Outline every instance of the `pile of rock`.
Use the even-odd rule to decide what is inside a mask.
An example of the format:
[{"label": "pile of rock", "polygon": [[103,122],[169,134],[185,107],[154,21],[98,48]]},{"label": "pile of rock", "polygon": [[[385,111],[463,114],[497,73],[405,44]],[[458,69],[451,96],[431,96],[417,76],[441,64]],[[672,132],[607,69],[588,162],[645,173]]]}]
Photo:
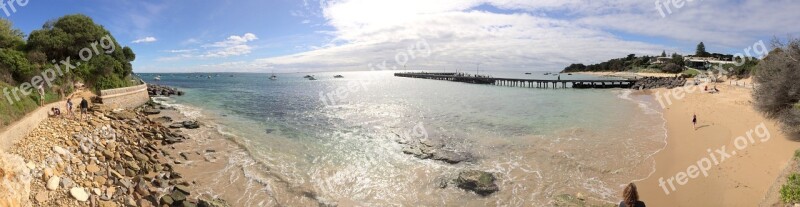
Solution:
[{"label": "pile of rock", "polygon": [[414,141],[409,143],[405,143],[406,145],[403,149],[403,153],[412,155],[418,158],[423,159],[429,159],[441,161],[451,164],[455,164],[466,161],[470,161],[472,158],[471,154],[463,152],[459,152],[454,150],[448,149],[441,142],[430,139],[421,139],[423,140]]},{"label": "pile of rock", "polygon": [[[471,153],[455,150],[447,147],[442,140],[429,138],[408,140],[411,138],[404,137],[399,134],[395,134],[400,139],[396,140],[399,144],[404,145],[402,152],[420,159],[428,159],[440,161],[450,164],[457,164],[463,162],[473,161],[473,157]],[[443,178],[439,181],[439,188],[445,188],[451,184],[459,188],[470,191],[482,196],[487,196],[495,192],[499,191],[499,187],[495,183],[496,178],[492,173],[474,170],[464,170],[459,173],[457,177]]]},{"label": "pile of rock", "polygon": [[225,203],[213,200],[190,199],[192,183],[182,179],[181,173],[174,171],[173,164],[180,163],[177,158],[164,149],[188,138],[178,132],[174,132],[155,121],[147,118],[143,109],[115,111],[108,110],[101,107],[93,107],[92,115],[86,121],[80,122],[68,119],[52,118],[45,121],[26,138],[21,140],[12,148],[11,153],[18,154],[27,161],[27,166],[33,178],[31,195],[37,205],[82,206],[194,206],[200,203]]},{"label": "pile of rock", "polygon": [[632,89],[642,90],[645,89],[668,88],[669,89],[685,86],[687,80],[682,77],[645,77],[639,79],[632,87]]},{"label": "pile of rock", "polygon": [[176,95],[180,96],[184,95],[184,92],[179,90],[176,88],[174,88],[166,86],[153,84],[148,84],[147,86],[147,90],[150,96],[165,96],[170,97],[168,96]]}]

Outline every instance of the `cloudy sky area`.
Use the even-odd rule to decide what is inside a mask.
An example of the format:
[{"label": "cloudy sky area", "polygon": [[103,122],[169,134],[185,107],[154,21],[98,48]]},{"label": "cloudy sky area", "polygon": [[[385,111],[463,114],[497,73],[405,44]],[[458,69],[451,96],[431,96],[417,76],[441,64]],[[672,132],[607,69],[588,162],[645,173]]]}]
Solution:
[{"label": "cloudy sky area", "polygon": [[38,28],[46,21],[67,14],[82,13],[90,16],[111,31],[121,44],[131,46],[138,55],[133,68],[137,72],[294,72],[347,70],[369,70],[368,65],[385,61],[392,66],[396,56],[422,40],[428,43],[432,52],[430,56],[413,58],[407,62],[407,68],[431,70],[473,68],[480,62],[482,70],[515,71],[557,71],[572,63],[595,63],[629,54],[658,55],[663,51],[691,54],[698,42],[703,41],[710,52],[741,53],[758,41],[767,43],[774,38],[798,37],[800,30],[795,24],[800,18],[800,2],[795,0],[696,0],[675,5],[667,0],[321,0],[270,0],[132,1],[76,0],[55,2],[32,0],[9,17],[18,27],[27,33]]}]

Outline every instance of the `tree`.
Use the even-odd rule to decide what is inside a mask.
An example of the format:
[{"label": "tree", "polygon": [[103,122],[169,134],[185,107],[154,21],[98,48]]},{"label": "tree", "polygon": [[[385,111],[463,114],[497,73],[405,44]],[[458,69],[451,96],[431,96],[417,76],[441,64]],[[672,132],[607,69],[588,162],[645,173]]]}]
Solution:
[{"label": "tree", "polygon": [[[4,49],[0,49],[0,72],[1,76],[5,76],[3,81],[8,83],[23,82],[23,80],[28,80],[38,71],[34,71],[29,62],[26,58],[24,53],[16,50],[8,49],[2,48]],[[6,77],[9,75],[12,77],[10,78]]]},{"label": "tree", "polygon": [[706,50],[705,46],[703,42],[700,42],[697,46],[695,56],[700,57],[708,57],[709,55],[709,54]]},{"label": "tree", "polygon": [[[114,83],[110,83],[117,80],[122,82],[132,74],[132,67],[130,62],[136,59],[135,55],[131,49],[127,47],[123,48],[103,26],[96,24],[90,17],[78,14],[79,15],[67,15],[44,24],[41,30],[36,30],[31,33],[28,39],[27,50],[30,52],[40,52],[45,54],[48,59],[63,60],[69,58],[76,61],[80,59],[79,55],[81,50],[85,48],[93,48],[92,44],[102,43],[104,37],[110,37],[114,50],[111,54],[106,54],[104,49],[100,48],[102,54],[95,54],[85,67],[80,68],[81,73],[77,73],[79,79],[85,80],[87,85],[92,86],[99,90],[122,86],[126,84]],[[94,84],[95,80],[105,80],[104,84]],[[98,75],[105,78],[93,77]],[[100,47],[98,44],[93,47]]]},{"label": "tree", "polygon": [[768,118],[777,119],[782,126],[783,131],[796,139],[800,138],[800,92],[800,84],[797,84],[797,80],[800,79],[800,55],[800,39],[792,39],[787,43],[783,43],[777,40],[773,42],[773,47],[776,49],[769,53],[767,57],[762,60],[755,67],[754,81],[758,84],[753,93],[756,108]]},{"label": "tree", "polygon": [[665,51],[666,50],[663,50],[661,56],[662,57],[667,57],[667,55]]},{"label": "tree", "polygon": [[685,66],[685,61],[684,57],[676,53],[673,53],[672,56],[672,60],[671,58],[670,63],[672,63],[682,67]]},{"label": "tree", "polygon": [[17,48],[24,45],[24,35],[19,29],[13,28],[12,24],[9,20],[5,19],[0,19],[0,48]]}]

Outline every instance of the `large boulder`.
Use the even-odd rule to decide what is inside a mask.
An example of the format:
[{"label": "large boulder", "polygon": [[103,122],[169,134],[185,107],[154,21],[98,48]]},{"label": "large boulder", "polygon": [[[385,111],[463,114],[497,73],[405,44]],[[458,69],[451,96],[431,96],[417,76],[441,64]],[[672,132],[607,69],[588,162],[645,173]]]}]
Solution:
[{"label": "large boulder", "polygon": [[159,114],[162,112],[159,109],[147,107],[148,108],[144,108],[142,112],[147,115],[152,115]]},{"label": "large boulder", "polygon": [[456,164],[462,162],[467,161],[471,159],[471,155],[467,153],[464,153],[447,150],[441,149],[432,153],[432,158],[430,159],[446,162],[450,164]]},{"label": "large boulder", "polygon": [[114,119],[117,120],[132,120],[137,118],[136,114],[130,111],[126,110],[120,110],[122,111],[117,111],[110,113],[109,117]]},{"label": "large boulder", "polygon": [[196,129],[200,127],[198,123],[199,122],[193,121],[187,121],[183,122],[183,124],[184,128],[189,129]]},{"label": "large boulder", "polygon": [[456,185],[460,188],[467,190],[472,191],[480,195],[485,196],[489,195],[497,191],[499,191],[499,187],[495,183],[495,177],[490,173],[481,171],[473,170],[461,171],[455,181]]},{"label": "large boulder", "polygon": [[232,206],[225,201],[221,199],[214,199],[212,198],[202,197],[198,199],[198,207],[229,207]]},{"label": "large boulder", "polygon": [[0,185],[0,206],[30,206],[31,182],[33,179],[30,173],[30,170],[26,165],[22,158],[16,155],[7,154],[3,152],[0,152],[0,182],[3,185]]}]

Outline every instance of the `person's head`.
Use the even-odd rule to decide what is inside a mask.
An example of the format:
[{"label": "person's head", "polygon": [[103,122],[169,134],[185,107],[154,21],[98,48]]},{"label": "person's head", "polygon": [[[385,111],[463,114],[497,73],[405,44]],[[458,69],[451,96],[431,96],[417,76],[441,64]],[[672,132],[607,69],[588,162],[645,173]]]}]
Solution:
[{"label": "person's head", "polygon": [[637,188],[635,184],[631,183],[629,183],[623,192],[623,204],[624,202],[627,207],[634,207],[636,203],[639,199]]}]

